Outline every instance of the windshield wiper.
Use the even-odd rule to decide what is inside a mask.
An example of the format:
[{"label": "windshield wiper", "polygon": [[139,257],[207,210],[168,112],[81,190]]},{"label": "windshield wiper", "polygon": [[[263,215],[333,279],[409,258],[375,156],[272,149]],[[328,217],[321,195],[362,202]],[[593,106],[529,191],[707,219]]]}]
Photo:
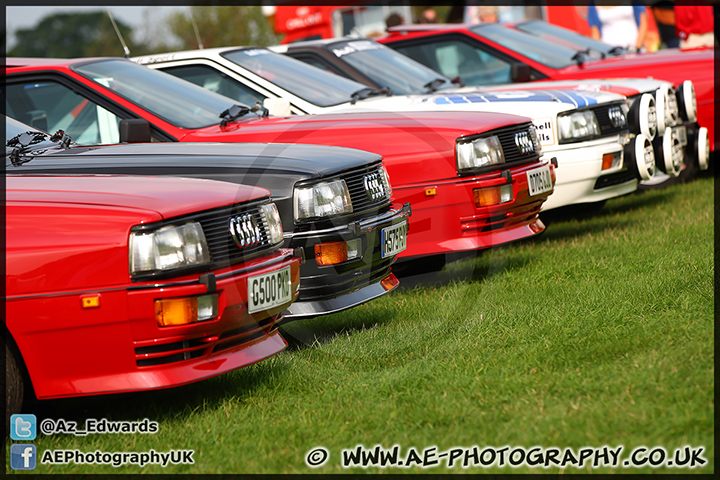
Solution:
[{"label": "windshield wiper", "polygon": [[377,96],[381,95],[392,96],[392,90],[388,87],[381,89],[373,89],[369,87],[365,87],[351,94],[351,104],[355,104],[359,100],[363,100],[368,98],[372,96]]},{"label": "windshield wiper", "polygon": [[623,47],[617,46],[616,46],[611,49],[607,52],[611,55],[615,55],[614,56],[623,54],[628,53],[628,50]]},{"label": "windshield wiper", "polygon": [[582,66],[584,59],[585,56],[589,56],[590,50],[590,48],[589,48],[585,50],[578,50],[570,59],[576,62],[578,66]]},{"label": "windshield wiper", "polygon": [[446,83],[446,80],[442,78],[437,78],[429,82],[422,87],[426,90],[426,93],[431,93],[437,91],[440,86],[445,83]]},{"label": "windshield wiper", "polygon": [[[27,131],[19,134],[6,141],[6,147],[14,147],[9,156],[13,165],[18,166],[30,161],[33,157],[20,161],[19,157],[32,149],[32,147],[46,141],[56,143],[61,148],[68,148],[72,141],[71,137],[62,130],[58,130],[54,135],[50,136],[44,132],[36,131]],[[47,148],[34,151],[37,155],[46,152]]]},{"label": "windshield wiper", "polygon": [[235,104],[229,108],[220,113],[219,117],[222,119],[220,126],[225,127],[227,123],[245,115],[251,112],[255,112],[262,111],[262,116],[264,117],[268,116],[268,110],[266,109],[258,102],[252,107],[248,107],[244,105]]}]

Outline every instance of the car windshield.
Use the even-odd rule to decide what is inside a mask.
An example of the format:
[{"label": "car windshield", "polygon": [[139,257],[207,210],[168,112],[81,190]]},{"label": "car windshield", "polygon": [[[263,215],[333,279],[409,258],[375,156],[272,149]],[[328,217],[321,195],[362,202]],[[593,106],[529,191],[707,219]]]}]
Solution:
[{"label": "car windshield", "polygon": [[556,42],[569,48],[580,49],[584,50],[589,49],[589,53],[595,58],[601,58],[607,55],[615,55],[621,53],[627,53],[627,50],[613,46],[592,38],[568,29],[537,20],[532,20],[516,24],[515,27],[525,32],[551,42]]},{"label": "car windshield", "polygon": [[72,69],[98,84],[125,98],[150,113],[178,127],[192,129],[201,128],[220,123],[220,113],[237,103],[237,101],[209,91],[203,88],[169,74],[154,70],[123,59],[111,59],[75,65]]},{"label": "car windshield", "polygon": [[509,27],[498,24],[480,24],[469,28],[476,34],[503,46],[508,49],[546,66],[556,69],[560,69],[575,63],[573,59],[579,49],[574,49],[536,37]]},{"label": "car windshield", "polygon": [[328,45],[328,49],[337,57],[370,78],[382,87],[389,87],[395,95],[402,95],[427,93],[439,89],[453,87],[452,81],[448,78],[404,55],[390,48],[371,40],[349,40]]},{"label": "car windshield", "polygon": [[325,107],[336,105],[350,101],[354,92],[366,88],[365,85],[325,71],[290,57],[261,48],[249,48],[222,53],[223,57],[249,71],[280,87],[290,93],[316,106]]}]

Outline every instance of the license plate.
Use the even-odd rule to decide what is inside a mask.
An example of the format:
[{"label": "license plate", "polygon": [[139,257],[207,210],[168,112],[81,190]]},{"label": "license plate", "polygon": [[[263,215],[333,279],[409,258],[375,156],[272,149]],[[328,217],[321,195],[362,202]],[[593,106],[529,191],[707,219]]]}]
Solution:
[{"label": "license plate", "polygon": [[550,169],[548,165],[543,166],[527,172],[527,177],[529,188],[529,195],[533,196],[547,192],[552,190],[553,187]]},{"label": "license plate", "polygon": [[384,258],[394,255],[406,249],[407,243],[407,222],[402,222],[402,223],[389,227],[383,228],[381,231],[381,257]]},{"label": "license plate", "polygon": [[677,127],[673,127],[673,132],[677,138],[678,138],[682,146],[686,146],[688,142],[687,137],[687,130],[685,126],[675,126]]},{"label": "license plate", "polygon": [[248,279],[248,313],[254,313],[260,311],[269,309],[281,305],[290,301],[292,297],[291,267],[288,266],[281,269],[265,274],[253,276]]}]

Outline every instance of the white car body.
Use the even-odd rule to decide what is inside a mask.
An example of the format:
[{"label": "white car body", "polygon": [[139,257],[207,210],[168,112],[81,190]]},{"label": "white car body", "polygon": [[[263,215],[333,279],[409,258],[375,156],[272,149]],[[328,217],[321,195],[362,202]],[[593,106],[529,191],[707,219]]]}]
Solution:
[{"label": "white car body", "polygon": [[[543,210],[574,204],[598,202],[635,191],[639,181],[621,173],[625,171],[624,146],[628,139],[627,133],[616,133],[591,140],[562,143],[558,142],[557,117],[563,112],[610,103],[626,105],[626,97],[612,92],[568,89],[538,90],[519,90],[491,92],[481,92],[476,89],[463,93],[439,93],[419,95],[377,96],[327,107],[318,106],[292,93],[263,77],[223,57],[221,53],[238,50],[237,46],[180,52],[139,57],[131,59],[152,68],[164,70],[176,67],[199,65],[210,67],[266,98],[287,100],[290,104],[290,111],[296,114],[337,113],[371,111],[405,112],[442,110],[450,112],[461,111],[500,112],[531,117],[536,125],[544,156],[557,159],[555,191],[543,205]],[[611,175],[623,177],[621,181],[595,189],[598,178]],[[611,168],[602,171],[603,156],[607,154],[615,155],[615,160]],[[280,55],[266,49],[252,49],[253,55]],[[302,64],[324,75],[332,75],[309,65]],[[292,81],[305,82],[309,80],[299,78]],[[288,61],[303,63],[285,56]],[[213,84],[204,84],[206,88],[212,89]]]}]

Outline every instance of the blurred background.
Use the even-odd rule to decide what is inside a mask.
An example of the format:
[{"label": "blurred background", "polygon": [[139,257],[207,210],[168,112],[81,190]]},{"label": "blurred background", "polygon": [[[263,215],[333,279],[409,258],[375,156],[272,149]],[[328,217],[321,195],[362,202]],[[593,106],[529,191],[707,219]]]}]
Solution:
[{"label": "blurred background", "polygon": [[[415,23],[512,22],[533,19],[541,19],[588,36],[592,36],[592,4],[555,6],[541,5],[530,6],[511,1],[505,6],[457,3],[451,6],[410,6],[405,3],[393,2],[380,6],[361,1],[356,4],[339,7],[290,5],[285,1],[274,7],[248,6],[159,7],[101,6],[65,7],[47,6],[6,6],[6,51],[8,56],[56,57],[67,58],[93,56],[122,56],[124,51],[116,33],[116,26],[133,56],[184,49],[240,45],[268,46],[292,39],[318,38],[331,31],[335,37],[350,34],[369,36],[383,35],[386,25]],[[664,0],[631,4],[644,8],[646,27],[643,42],[643,50],[652,52],[662,48],[679,46],[683,33],[675,27],[683,28],[681,16],[675,16],[679,8],[690,8],[686,2]],[[689,23],[697,29],[700,21],[691,19]]]}]

